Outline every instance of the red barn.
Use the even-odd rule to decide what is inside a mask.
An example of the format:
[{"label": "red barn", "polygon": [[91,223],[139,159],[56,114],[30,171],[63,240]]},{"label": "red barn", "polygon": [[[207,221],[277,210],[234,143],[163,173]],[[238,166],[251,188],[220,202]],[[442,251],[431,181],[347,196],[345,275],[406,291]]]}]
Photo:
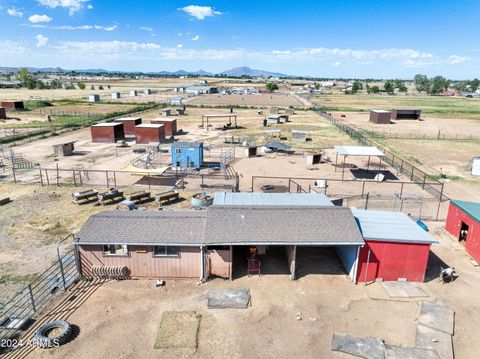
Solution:
[{"label": "red barn", "polygon": [[464,244],[466,250],[476,261],[480,261],[480,203],[456,200],[451,200],[446,223],[446,230],[457,238],[460,242]]},{"label": "red barn", "polygon": [[24,109],[24,105],[23,101],[2,101],[0,105],[6,109],[9,110],[15,110]]},{"label": "red barn", "polygon": [[165,130],[164,125],[158,124],[143,124],[135,126],[135,136],[137,144],[160,143],[165,141]]},{"label": "red barn", "polygon": [[110,123],[101,123],[91,126],[91,132],[92,142],[109,143],[114,143],[119,140],[124,140],[125,138],[123,124],[119,123],[112,122]]},{"label": "red barn", "polygon": [[352,212],[357,220],[366,244],[359,248],[356,279],[360,282],[369,282],[380,278],[386,281],[396,281],[400,279],[417,282],[422,282],[424,279],[431,243],[439,243],[403,212],[394,212],[363,210],[352,209]]},{"label": "red barn", "polygon": [[125,135],[130,136],[135,136],[135,126],[142,124],[142,119],[139,117],[123,117],[125,118],[121,118],[115,119],[115,121],[113,122],[123,123]]}]

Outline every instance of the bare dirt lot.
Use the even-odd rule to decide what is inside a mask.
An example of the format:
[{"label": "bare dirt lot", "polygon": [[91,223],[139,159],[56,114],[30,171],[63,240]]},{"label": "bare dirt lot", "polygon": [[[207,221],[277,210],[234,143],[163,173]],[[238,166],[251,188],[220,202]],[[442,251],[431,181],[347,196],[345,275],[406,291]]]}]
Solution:
[{"label": "bare dirt lot", "polygon": [[[347,333],[352,335],[380,337],[388,343],[407,347],[414,345],[416,321],[420,308],[420,302],[412,300],[397,301],[389,298],[377,283],[366,286],[362,283],[355,285],[336,266],[334,257],[325,264],[316,263],[318,274],[310,274],[292,282],[285,273],[250,277],[243,276],[231,282],[218,279],[212,280],[201,286],[195,286],[195,281],[167,281],[165,288],[155,288],[152,280],[95,282],[91,283],[81,282],[62,296],[31,330],[48,320],[65,319],[79,327],[78,333],[72,341],[61,347],[47,350],[41,349],[23,348],[5,357],[22,357],[26,355],[37,358],[73,358],[134,357],[151,358],[158,357],[160,351],[153,349],[156,332],[163,312],[193,310],[202,315],[198,336],[198,348],[196,352],[186,352],[180,349],[161,350],[162,357],[228,358],[264,358],[268,357],[289,358],[351,358],[347,355],[330,351],[333,333]],[[455,310],[455,332],[453,339],[455,358],[470,359],[480,356],[480,343],[470,335],[476,330],[480,307],[475,295],[480,289],[478,269],[472,266],[463,248],[442,230],[429,223],[440,244],[433,246],[426,281],[422,286],[429,296],[424,300],[435,301]],[[207,309],[206,300],[199,298],[204,291],[213,288],[249,288],[252,296],[252,305],[247,309]],[[459,276],[453,283],[442,285],[437,278],[439,266],[447,264],[456,268]]]},{"label": "bare dirt lot", "polygon": [[400,120],[394,121],[390,124],[376,124],[369,121],[369,113],[361,112],[332,112],[333,117],[341,118],[341,120],[354,127],[380,136],[404,138],[416,138],[449,139],[459,139],[480,138],[480,120],[472,119],[435,117],[430,115],[423,115],[421,121],[415,120]]},{"label": "bare dirt lot", "polygon": [[198,105],[219,105],[255,106],[263,107],[278,106],[286,107],[290,106],[299,107],[304,107],[304,103],[292,94],[270,93],[272,94],[261,94],[239,95],[229,94],[231,95],[216,94],[202,95],[191,98],[185,101],[187,104]]}]

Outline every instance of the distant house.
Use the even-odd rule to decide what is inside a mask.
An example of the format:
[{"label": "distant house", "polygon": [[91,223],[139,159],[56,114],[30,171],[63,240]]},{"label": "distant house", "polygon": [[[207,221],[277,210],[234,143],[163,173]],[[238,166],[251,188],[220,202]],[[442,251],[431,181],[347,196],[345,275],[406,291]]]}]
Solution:
[{"label": "distant house", "polygon": [[218,93],[218,89],[217,87],[207,86],[191,86],[186,88],[186,93],[191,94],[197,95],[204,94]]}]

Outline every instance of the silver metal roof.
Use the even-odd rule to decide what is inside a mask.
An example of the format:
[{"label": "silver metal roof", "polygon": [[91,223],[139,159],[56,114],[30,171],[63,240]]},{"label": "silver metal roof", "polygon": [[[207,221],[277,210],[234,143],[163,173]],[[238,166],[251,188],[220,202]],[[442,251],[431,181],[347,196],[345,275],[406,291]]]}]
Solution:
[{"label": "silver metal roof", "polygon": [[334,146],[335,151],[339,154],[341,155],[350,156],[374,156],[381,157],[385,156],[385,154],[375,147],[361,146]]},{"label": "silver metal roof", "polygon": [[333,204],[328,197],[323,194],[315,193],[282,193],[242,192],[216,192],[214,195],[213,205],[216,206],[333,206]]},{"label": "silver metal roof", "polygon": [[367,240],[372,240],[392,242],[402,242],[426,244],[437,243],[439,242],[431,236],[414,221],[403,212],[376,211],[370,210],[361,210],[352,208],[352,212],[359,224],[363,237]]}]

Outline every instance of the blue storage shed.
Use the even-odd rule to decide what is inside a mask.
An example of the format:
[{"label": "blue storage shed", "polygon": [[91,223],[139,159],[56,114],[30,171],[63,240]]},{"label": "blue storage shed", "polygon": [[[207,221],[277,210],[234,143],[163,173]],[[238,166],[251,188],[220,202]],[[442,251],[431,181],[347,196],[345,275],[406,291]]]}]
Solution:
[{"label": "blue storage shed", "polygon": [[171,150],[172,164],[174,166],[178,166],[183,168],[188,167],[200,168],[203,164],[203,143],[199,142],[176,142],[172,144]]}]

